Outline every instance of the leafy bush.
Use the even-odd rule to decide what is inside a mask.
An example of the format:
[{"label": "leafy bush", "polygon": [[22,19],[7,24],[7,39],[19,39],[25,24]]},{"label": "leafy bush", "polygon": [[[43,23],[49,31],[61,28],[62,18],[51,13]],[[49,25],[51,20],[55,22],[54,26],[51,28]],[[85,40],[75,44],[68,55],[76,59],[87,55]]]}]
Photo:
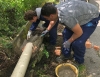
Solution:
[{"label": "leafy bush", "polygon": [[24,21],[22,16],[23,16],[24,9],[24,5],[21,5],[21,0],[9,0],[11,1],[7,0],[0,0],[0,10],[1,8],[0,13],[0,36],[5,36],[10,37],[8,36],[15,37],[15,35],[18,31],[18,28],[22,26],[24,22],[25,23],[25,21]]}]

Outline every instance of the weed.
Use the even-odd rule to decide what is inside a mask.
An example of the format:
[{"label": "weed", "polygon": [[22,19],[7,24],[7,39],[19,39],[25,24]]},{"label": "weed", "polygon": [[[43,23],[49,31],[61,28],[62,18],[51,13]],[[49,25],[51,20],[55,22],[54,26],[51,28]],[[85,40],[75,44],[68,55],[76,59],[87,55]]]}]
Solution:
[{"label": "weed", "polygon": [[43,52],[45,55],[47,59],[49,56],[49,55],[48,51],[44,48]]}]

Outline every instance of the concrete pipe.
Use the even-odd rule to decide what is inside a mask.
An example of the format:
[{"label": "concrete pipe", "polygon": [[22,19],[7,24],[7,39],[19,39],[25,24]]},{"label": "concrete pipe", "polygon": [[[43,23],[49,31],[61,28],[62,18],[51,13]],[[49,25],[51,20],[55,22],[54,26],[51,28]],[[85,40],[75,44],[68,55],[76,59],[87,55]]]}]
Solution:
[{"label": "concrete pipe", "polygon": [[17,64],[16,65],[16,66],[11,76],[12,77],[24,77],[25,74],[29,63],[30,59],[32,55],[33,44],[30,42],[31,43],[27,43],[24,50],[21,55]]}]

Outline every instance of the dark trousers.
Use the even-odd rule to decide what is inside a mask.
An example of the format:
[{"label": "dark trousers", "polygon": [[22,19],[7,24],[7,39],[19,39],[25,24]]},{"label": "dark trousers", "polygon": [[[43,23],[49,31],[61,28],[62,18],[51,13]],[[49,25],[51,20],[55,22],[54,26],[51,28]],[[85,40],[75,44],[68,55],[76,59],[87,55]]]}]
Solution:
[{"label": "dark trousers", "polygon": [[[75,62],[76,60],[79,64],[84,63],[84,56],[86,48],[85,45],[86,40],[87,40],[94,31],[96,29],[98,22],[99,21],[96,21],[94,22],[95,19],[92,20],[94,21],[90,21],[90,22],[86,24],[81,26],[81,27],[83,31],[83,35],[82,33],[81,37],[77,38],[76,40],[72,42],[70,48],[68,49],[67,47],[67,49],[63,47],[62,48],[62,54],[66,57],[68,58],[71,54],[71,50],[73,50],[74,54],[73,57],[75,60]],[[63,31],[63,42],[67,41],[72,35],[73,33],[71,30],[65,27],[65,29]]]},{"label": "dark trousers", "polygon": [[[59,19],[49,32],[49,40],[51,45],[55,45],[56,44],[57,36],[57,29],[59,21]],[[48,23],[46,23],[45,22],[44,27],[47,27],[49,25],[49,21]]]}]

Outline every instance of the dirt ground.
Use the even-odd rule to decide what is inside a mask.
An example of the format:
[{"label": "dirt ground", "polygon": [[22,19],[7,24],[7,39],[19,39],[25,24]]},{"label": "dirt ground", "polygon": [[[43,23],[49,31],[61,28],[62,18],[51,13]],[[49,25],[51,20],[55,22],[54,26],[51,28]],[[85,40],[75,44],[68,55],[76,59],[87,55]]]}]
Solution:
[{"label": "dirt ground", "polygon": [[8,55],[6,53],[7,49],[0,48],[0,77],[10,77],[11,74],[18,60],[18,56],[15,54],[12,55],[12,57],[8,57]]},{"label": "dirt ground", "polygon": [[[48,50],[49,54],[49,57],[48,58],[44,55],[39,63],[37,63],[35,68],[33,68],[33,76],[36,77],[56,77],[55,73],[55,69],[57,65],[56,61],[56,57],[57,57],[54,52],[55,48],[53,50],[52,48],[49,52]],[[100,77],[100,57],[97,52],[98,51],[96,51],[92,48],[86,50],[85,59],[85,63],[87,70],[87,76],[85,77]],[[0,72],[0,77],[10,77],[10,76],[15,65],[18,59],[19,58],[15,55],[14,54],[12,60],[7,57],[6,53],[5,52],[4,54],[5,50],[0,48],[0,70],[4,71],[2,72]],[[89,39],[90,39],[90,43],[91,41],[93,45],[97,45],[100,46],[100,41],[99,43],[100,35],[100,26],[98,26],[96,30]],[[62,36],[60,35],[58,35],[56,47],[61,47],[62,43]],[[58,28],[58,33],[60,32],[61,34],[63,27],[64,26],[59,25]],[[1,76],[1,73],[4,73],[4,76]],[[99,51],[100,53],[100,50]]]}]

